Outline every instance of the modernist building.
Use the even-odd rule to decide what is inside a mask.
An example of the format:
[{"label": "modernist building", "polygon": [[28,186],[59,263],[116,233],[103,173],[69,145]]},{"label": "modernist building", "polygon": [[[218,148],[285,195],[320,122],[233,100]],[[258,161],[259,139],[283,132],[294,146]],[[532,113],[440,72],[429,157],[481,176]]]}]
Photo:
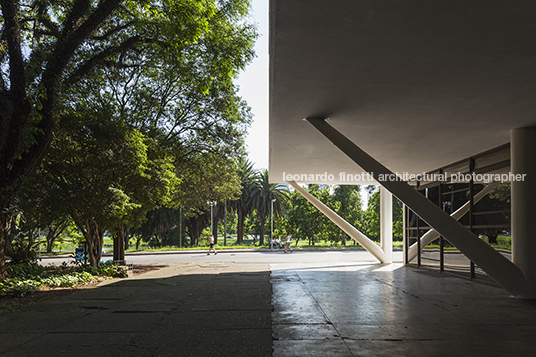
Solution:
[{"label": "modernist building", "polygon": [[[270,178],[272,182],[288,182],[298,189],[297,183],[370,184],[371,176],[388,192],[393,194],[514,296],[525,298],[536,298],[536,232],[533,228],[536,214],[536,2],[524,1],[453,0],[449,1],[401,0],[271,0],[270,6]],[[466,169],[454,173],[505,174],[512,183],[512,262],[502,256],[450,216],[415,190],[418,180],[413,175],[429,172],[444,173],[439,169],[467,161]],[[381,248],[318,205],[382,262],[390,262],[388,230]],[[385,212],[389,212],[389,194],[384,194]],[[394,180],[391,173],[398,173],[404,180]],[[416,255],[413,247],[410,256]]]}]

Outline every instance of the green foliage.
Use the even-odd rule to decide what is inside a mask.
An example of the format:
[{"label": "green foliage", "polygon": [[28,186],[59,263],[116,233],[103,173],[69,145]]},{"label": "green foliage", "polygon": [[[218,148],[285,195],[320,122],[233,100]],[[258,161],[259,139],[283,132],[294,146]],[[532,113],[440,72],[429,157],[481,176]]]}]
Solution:
[{"label": "green foliage", "polygon": [[[497,243],[491,245],[495,248],[501,248],[509,250],[511,250],[511,236],[508,236],[498,235],[496,239],[497,241]],[[489,243],[489,239],[486,235],[483,240]]]},{"label": "green foliage", "polygon": [[110,264],[100,264],[98,267],[94,267],[87,265],[79,266],[75,269],[80,272],[86,272],[91,274],[95,276],[104,276],[118,278],[126,278],[128,275],[128,269],[123,266],[118,266]]},{"label": "green foliage", "polygon": [[[278,233],[291,233],[293,238],[308,239],[312,245],[318,239],[324,239],[338,241],[341,237],[341,230],[332,222],[311,204],[300,194],[294,190],[289,197],[288,205],[282,227],[278,225]],[[342,204],[340,199],[343,195],[339,194],[339,198],[332,195],[330,186],[309,185],[308,189],[309,193],[321,201],[336,212],[341,210]],[[360,210],[359,205],[355,205],[356,209]],[[347,212],[351,212],[350,208]]]},{"label": "green foliage", "polygon": [[262,245],[264,243],[265,227],[267,218],[269,218],[273,211],[273,216],[282,216],[283,208],[286,204],[288,197],[288,193],[285,186],[277,184],[270,184],[269,179],[268,170],[263,170],[256,173],[249,191],[252,208],[256,213],[256,217],[258,221],[258,230],[256,226],[254,231],[260,235],[260,241]]},{"label": "green foliage", "polygon": [[22,240],[12,241],[10,249],[6,253],[11,259],[15,263],[32,263],[36,262],[37,258],[36,248],[39,242],[26,242]]},{"label": "green foliage", "polygon": [[[7,106],[15,108],[12,138],[23,138],[22,143],[14,143],[6,152],[7,161],[0,162],[1,170],[20,181],[22,175],[37,170],[38,176],[27,181],[27,201],[21,193],[18,201],[40,203],[20,208],[37,221],[36,210],[52,214],[45,219],[50,233],[65,227],[61,220],[70,215],[91,247],[91,262],[96,265],[100,256],[93,257],[94,251],[100,251],[103,232],[124,225],[135,229],[145,220],[147,212],[160,207],[185,207],[185,217],[200,214],[207,200],[233,199],[239,190],[239,181],[234,171],[236,159],[244,154],[244,135],[252,117],[249,107],[238,95],[233,81],[254,56],[253,44],[257,36],[255,27],[246,21],[249,5],[248,0],[198,1],[191,0],[87,2],[73,8],[73,2],[51,2],[13,3],[17,14],[0,17],[4,36],[20,38],[25,53],[4,53],[5,58],[11,58],[2,77],[3,97],[21,99]],[[6,18],[22,19],[21,36],[10,35]],[[42,167],[37,166],[52,141]],[[22,61],[17,68],[9,68],[19,57]],[[11,190],[5,202],[13,201]],[[50,248],[56,236],[50,235]],[[19,92],[10,94],[10,87]]]},{"label": "green foliage", "polygon": [[87,283],[97,279],[93,275],[87,272],[76,272],[76,271],[67,275],[51,276],[39,279],[42,285],[53,287],[70,287],[78,285]]},{"label": "green foliage", "polygon": [[511,184],[509,183],[504,183],[500,184],[496,187],[489,193],[489,197],[492,199],[498,200],[504,202],[510,202],[511,188]]},{"label": "green foliage", "polygon": [[43,286],[54,287],[71,287],[87,283],[92,281],[101,280],[105,277],[110,277],[123,278],[128,276],[126,267],[110,266],[101,266],[97,267],[85,266],[80,266],[72,268],[58,267],[53,271],[49,271],[45,268],[37,264],[8,264],[7,269],[10,277],[0,282],[0,296],[22,296],[33,293]]},{"label": "green foliage", "polygon": [[38,290],[42,285],[41,281],[31,280],[25,280],[17,278],[8,278],[1,282],[0,283],[0,296],[24,296],[28,294],[32,294]]},{"label": "green foliage", "polygon": [[[376,190],[372,194],[369,199],[367,208],[363,214],[363,217],[361,222],[362,228],[362,232],[368,236],[369,238],[379,240],[380,236],[380,190]],[[403,224],[402,220],[403,212],[403,207],[401,202],[397,198],[393,196],[393,240],[401,241],[403,238]],[[374,186],[367,186],[367,190],[372,193]]]},{"label": "green foliage", "polygon": [[35,276],[39,276],[45,273],[45,268],[39,264],[33,263],[29,264],[11,263],[7,265],[7,271],[9,276],[13,278],[29,279]]}]

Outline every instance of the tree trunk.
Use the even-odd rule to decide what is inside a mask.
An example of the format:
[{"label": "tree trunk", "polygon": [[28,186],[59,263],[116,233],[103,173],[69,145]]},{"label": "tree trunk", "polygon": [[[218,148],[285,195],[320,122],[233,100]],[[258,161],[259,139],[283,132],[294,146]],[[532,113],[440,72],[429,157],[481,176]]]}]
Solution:
[{"label": "tree trunk", "polygon": [[487,235],[489,244],[498,244],[497,237],[498,237],[498,233],[494,231],[488,231],[486,235]]},{"label": "tree trunk", "polygon": [[46,252],[51,254],[53,246],[55,239],[55,235],[52,235],[51,237],[50,233],[48,233],[46,239]]},{"label": "tree trunk", "polygon": [[66,218],[59,222],[53,223],[52,223],[46,228],[48,228],[48,232],[46,238],[46,252],[51,254],[55,240],[59,235],[63,233],[69,224],[70,221]]},{"label": "tree trunk", "polygon": [[125,239],[124,229],[124,225],[120,225],[117,229],[117,234],[114,236],[113,241],[113,258],[114,264],[123,265],[125,265],[124,245]]},{"label": "tree trunk", "polygon": [[52,251],[53,245],[58,234],[57,231],[60,228],[58,227],[55,228],[50,225],[49,224],[48,231],[46,238],[46,251],[47,253],[51,253]]},{"label": "tree trunk", "polygon": [[131,229],[126,228],[125,227],[124,242],[124,249],[125,251],[129,249],[130,230]]},{"label": "tree trunk", "polygon": [[86,224],[87,227],[86,236],[85,236],[88,246],[90,261],[90,266],[97,267],[100,262],[102,256],[103,234],[103,230],[99,228],[98,223],[94,220],[89,220]]},{"label": "tree trunk", "polygon": [[242,245],[243,244],[244,224],[244,218],[243,211],[241,208],[237,209],[237,240],[236,244],[238,245]]},{"label": "tree trunk", "polygon": [[6,263],[6,243],[8,238],[10,217],[11,216],[9,210],[0,208],[0,281],[7,278]]},{"label": "tree trunk", "polygon": [[346,246],[346,234],[343,230],[342,232],[342,239],[341,239],[343,247],[344,246]]},{"label": "tree trunk", "polygon": [[195,218],[192,218],[186,221],[190,235],[190,246],[194,246],[198,245],[198,239],[200,236],[202,232],[206,227],[205,221],[206,217],[205,215],[201,215]]}]

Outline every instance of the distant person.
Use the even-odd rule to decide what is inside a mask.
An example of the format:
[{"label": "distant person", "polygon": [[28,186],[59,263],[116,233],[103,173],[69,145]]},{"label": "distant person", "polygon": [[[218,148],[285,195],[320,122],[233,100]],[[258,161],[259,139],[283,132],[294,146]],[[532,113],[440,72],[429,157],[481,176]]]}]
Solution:
[{"label": "distant person", "polygon": [[213,251],[215,256],[217,253],[214,247],[214,236],[211,236],[210,238],[210,242],[209,253],[208,251],[207,255],[210,255],[210,252]]},{"label": "distant person", "polygon": [[291,234],[287,234],[285,242],[285,252],[286,254],[289,249],[291,253],[293,251],[290,246],[291,244],[292,239]]},{"label": "distant person", "polygon": [[278,236],[278,238],[276,238],[275,243],[276,241],[276,246],[279,250],[280,249],[282,248],[281,241],[281,240]]}]

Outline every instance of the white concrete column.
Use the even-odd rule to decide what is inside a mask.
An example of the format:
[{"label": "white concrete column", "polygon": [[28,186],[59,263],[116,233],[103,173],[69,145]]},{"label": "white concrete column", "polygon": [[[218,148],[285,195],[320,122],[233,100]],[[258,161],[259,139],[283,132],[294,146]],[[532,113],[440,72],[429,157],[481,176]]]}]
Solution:
[{"label": "white concrete column", "polygon": [[385,259],[384,263],[392,263],[393,241],[393,228],[392,201],[392,194],[386,189],[382,186],[380,186],[380,245],[385,254]]},{"label": "white concrete column", "polygon": [[528,287],[527,292],[519,297],[534,299],[536,298],[536,185],[536,127],[522,128],[511,130],[511,166],[512,174],[517,175],[525,175],[523,180],[519,181],[515,180],[511,182],[511,210],[512,218],[511,222],[512,234],[512,255],[513,261],[523,272],[527,281]]}]

